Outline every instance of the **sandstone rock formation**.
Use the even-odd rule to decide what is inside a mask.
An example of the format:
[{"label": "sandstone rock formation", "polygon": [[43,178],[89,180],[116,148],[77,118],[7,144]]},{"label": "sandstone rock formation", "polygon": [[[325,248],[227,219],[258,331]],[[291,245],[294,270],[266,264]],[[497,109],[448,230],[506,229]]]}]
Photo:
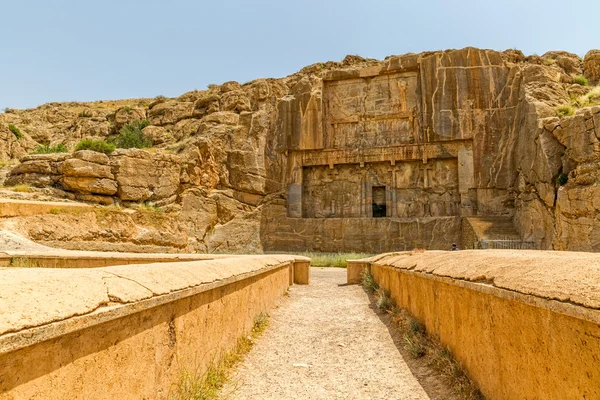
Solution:
[{"label": "sandstone rock formation", "polygon": [[[589,51],[584,60],[566,51],[527,57],[515,49],[502,52],[469,48],[464,49],[393,56],[381,61],[349,56],[344,61],[315,64],[283,79],[262,79],[244,84],[229,82],[201,91],[192,91],[174,99],[161,98],[99,103],[53,103],[31,110],[12,110],[0,115],[0,133],[8,138],[0,148],[0,156],[6,160],[21,157],[21,163],[11,171],[5,185],[20,183],[61,188],[66,197],[105,204],[150,202],[159,207],[170,203],[185,231],[188,251],[338,251],[351,250],[377,252],[422,247],[444,249],[461,237],[461,218],[485,215],[510,219],[522,238],[544,249],[600,250],[594,196],[598,180],[600,114],[590,87],[577,84],[577,76],[584,75],[592,82],[598,82],[598,50]],[[112,138],[124,124],[147,119],[151,125],[144,128],[157,150],[118,150],[105,157],[81,153],[41,156],[25,155],[39,143],[72,145],[82,138]],[[556,109],[584,97],[573,116],[560,116]],[[12,123],[24,133],[19,141],[6,128]]]},{"label": "sandstone rock formation", "polygon": [[[158,153],[154,154],[136,149],[120,149],[108,155],[88,150],[77,151],[72,154],[61,153],[55,154],[26,156],[18,166],[11,170],[6,180],[6,185],[28,184],[39,187],[54,185],[68,192],[74,193],[74,198],[104,204],[111,204],[116,201],[139,202],[150,200],[163,205],[173,203],[176,199],[180,181],[181,161],[179,157],[169,154]],[[114,199],[107,196],[115,196]]]}]

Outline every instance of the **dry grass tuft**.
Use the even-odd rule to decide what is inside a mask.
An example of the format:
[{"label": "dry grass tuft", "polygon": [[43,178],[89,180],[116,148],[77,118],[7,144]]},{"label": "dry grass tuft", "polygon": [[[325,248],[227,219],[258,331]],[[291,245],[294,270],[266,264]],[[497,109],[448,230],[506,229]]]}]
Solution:
[{"label": "dry grass tuft", "polygon": [[570,116],[574,114],[575,113],[575,109],[573,106],[569,105],[564,105],[559,107],[556,109],[558,117]]},{"label": "dry grass tuft", "polygon": [[449,350],[442,345],[437,339],[428,335],[425,326],[419,321],[413,317],[405,310],[394,307],[392,309],[392,323],[397,327],[402,338],[402,345],[412,358],[423,358],[429,367],[438,372],[448,383],[463,400],[484,400],[483,396],[474,384],[470,380],[461,364],[455,360]]},{"label": "dry grass tuft", "polygon": [[213,359],[206,371],[202,375],[196,371],[191,372],[187,371],[182,372],[178,382],[172,389],[171,399],[176,400],[213,400],[219,398],[219,393],[229,378],[232,370],[235,365],[242,361],[244,356],[251,350],[254,345],[254,340],[263,334],[269,323],[267,314],[260,313],[255,319],[250,335],[241,337],[238,341],[236,348],[220,357],[220,360]]},{"label": "dry grass tuft", "polygon": [[363,286],[368,293],[372,295],[376,293],[378,291],[379,287],[370,271],[368,269],[364,269],[362,272],[362,278],[361,282]]},{"label": "dry grass tuft", "polygon": [[560,106],[556,108],[557,115],[560,117],[570,116],[575,113],[576,109],[590,107],[600,105],[600,85],[592,88],[585,94],[581,96],[577,97],[572,95],[569,103]]},{"label": "dry grass tuft", "polygon": [[20,184],[22,185],[17,185],[12,187],[11,190],[15,192],[24,192],[28,193],[33,191],[31,187],[30,186],[25,184]]},{"label": "dry grass tuft", "polygon": [[600,104],[600,86],[593,87],[588,93],[579,97],[575,100],[575,104],[579,107],[586,107],[598,105]]},{"label": "dry grass tuft", "polygon": [[377,291],[376,296],[377,299],[376,304],[377,308],[384,311],[389,311],[392,307],[393,303],[390,297],[390,294],[388,290],[381,288],[380,287]]}]

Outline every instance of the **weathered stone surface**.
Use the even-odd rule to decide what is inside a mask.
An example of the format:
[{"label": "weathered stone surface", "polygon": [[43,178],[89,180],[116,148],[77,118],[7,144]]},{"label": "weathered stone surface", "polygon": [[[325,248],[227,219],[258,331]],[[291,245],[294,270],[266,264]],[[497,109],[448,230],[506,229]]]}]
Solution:
[{"label": "weathered stone surface", "polygon": [[151,139],[153,144],[160,145],[166,143],[169,139],[169,135],[167,131],[164,127],[156,126],[151,126],[144,127],[143,133]]},{"label": "weathered stone surface", "polygon": [[597,254],[567,252],[491,251],[430,252],[381,255],[367,260],[375,281],[414,316],[425,324],[427,332],[440,339],[444,346],[451,349],[456,360],[466,367],[486,397],[504,399],[520,398],[524,392],[528,397],[558,400],[572,397],[579,398],[600,396],[600,389],[597,384],[597,354],[600,349],[600,329],[598,325],[600,298],[596,289],[600,280],[599,258]]},{"label": "weathered stone surface", "polygon": [[104,165],[108,164],[109,160],[108,155],[94,151],[86,150],[81,150],[73,153],[72,156],[73,158],[98,164]]},{"label": "weathered stone surface", "polygon": [[225,112],[220,112],[212,113],[201,120],[205,123],[209,123],[227,125],[238,125],[239,121],[239,115],[234,113],[230,112],[223,111]]},{"label": "weathered stone surface", "polygon": [[24,184],[36,187],[45,187],[52,186],[60,180],[60,175],[52,175],[33,173],[25,173],[21,174],[9,175],[6,179],[4,183],[7,186],[14,186]]},{"label": "weathered stone surface", "polygon": [[130,122],[135,121],[146,120],[146,109],[139,107],[124,107],[120,109],[115,113],[115,124],[117,129]]},{"label": "weathered stone surface", "polygon": [[[599,250],[586,227],[583,239],[575,238],[578,226],[590,226],[583,218],[594,219],[588,203],[571,193],[559,204],[559,191],[570,193],[597,185],[600,156],[600,107],[583,107],[572,116],[558,117],[557,108],[589,93],[591,88],[573,84],[573,76],[584,74],[593,81],[596,51],[589,52],[584,61],[574,54],[561,51],[526,57],[516,49],[503,52],[469,48],[389,57],[382,61],[351,56],[338,63],[317,63],[283,79],[261,79],[242,85],[234,81],[186,93],[175,99],[160,98],[103,104],[56,103],[29,110],[0,114],[0,124],[16,123],[34,141],[43,137],[71,146],[76,140],[93,135],[104,137],[118,132],[119,126],[133,119],[149,118],[151,124],[143,130],[160,150],[118,150],[108,157],[91,152],[77,153],[59,161],[28,158],[9,175],[9,181],[31,181],[38,185],[58,185],[57,181],[66,177],[67,187],[81,197],[111,192],[115,186],[99,180],[115,179],[117,190],[115,201],[144,202],[181,208],[189,248],[201,251],[242,250],[330,249],[361,248],[377,251],[416,247],[445,248],[460,236],[458,218],[496,216],[510,218],[523,239],[534,241],[538,248],[569,248],[582,239],[590,249]],[[28,147],[9,139],[0,154],[11,157]],[[579,206],[582,218],[571,217]],[[345,238],[340,239],[335,229],[343,229]],[[178,156],[164,155],[163,150],[176,152]]]},{"label": "weathered stone surface", "polygon": [[117,182],[111,179],[98,178],[81,176],[64,176],[61,181],[61,185],[65,190],[80,193],[90,193],[106,195],[114,195],[117,191]]},{"label": "weathered stone surface", "polygon": [[136,149],[116,150],[111,157],[111,164],[118,186],[118,195],[121,200],[132,201],[158,200],[169,197],[176,193],[179,187],[180,165],[179,157],[161,153],[151,154],[145,151]]},{"label": "weathered stone surface", "polygon": [[11,175],[25,174],[30,173],[42,174],[51,175],[58,174],[57,166],[52,162],[48,160],[39,160],[37,161],[27,161],[20,164],[11,170]]},{"label": "weathered stone surface", "polygon": [[[114,175],[112,174],[111,169],[108,165],[104,165],[82,160],[77,158],[66,159],[61,165],[60,171],[64,176],[75,177],[88,177],[114,179]],[[105,159],[108,163],[108,158]]]},{"label": "weathered stone surface", "polygon": [[[274,256],[232,257],[223,262],[212,260],[183,263],[169,262],[159,264],[137,265],[133,268],[61,269],[6,269],[0,281],[2,312],[0,322],[1,347],[0,364],[4,397],[17,398],[122,398],[124,393],[133,393],[142,398],[168,398],[176,374],[169,368],[169,359],[177,360],[177,366],[204,374],[210,362],[197,360],[212,358],[211,353],[224,354],[236,346],[238,340],[251,329],[255,317],[273,307],[289,285],[289,265],[295,261],[294,257]],[[179,357],[177,353],[186,354],[198,353],[202,356]],[[51,360],[42,354],[56,354]],[[22,330],[34,327],[33,334]],[[152,368],[157,374],[144,374]],[[211,290],[201,284],[212,283]],[[118,369],[114,363],[115,357],[119,358]],[[18,332],[7,337],[7,332]],[[112,385],[104,385],[109,379]],[[239,304],[244,304],[242,313]]]},{"label": "weathered stone surface", "polygon": [[234,112],[250,111],[251,109],[250,101],[243,90],[237,90],[224,93],[221,97],[221,108],[225,111],[236,111]]},{"label": "weathered stone surface", "polygon": [[185,118],[191,118],[194,108],[194,103],[190,102],[166,101],[151,108],[149,112],[149,119],[152,125],[158,125],[160,126],[168,124],[173,124]]},{"label": "weathered stone surface", "polygon": [[585,55],[584,62],[584,66],[583,67],[585,76],[589,79],[591,83],[595,84],[600,83],[600,50],[591,50]]},{"label": "weathered stone surface", "polygon": [[47,155],[29,155],[21,158],[22,162],[12,169],[9,173],[4,184],[8,186],[23,184],[39,187],[52,186],[60,179],[60,169],[63,160],[67,158],[68,154],[51,154]]}]

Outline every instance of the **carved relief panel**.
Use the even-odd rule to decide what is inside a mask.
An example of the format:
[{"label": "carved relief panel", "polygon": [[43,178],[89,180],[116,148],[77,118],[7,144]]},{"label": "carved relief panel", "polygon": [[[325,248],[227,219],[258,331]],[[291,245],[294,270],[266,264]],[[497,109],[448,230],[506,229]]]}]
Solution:
[{"label": "carved relief panel", "polygon": [[390,146],[417,142],[419,138],[419,124],[417,116],[418,94],[418,77],[417,72],[407,72],[364,78],[350,79],[338,81],[329,81],[324,83],[324,132],[326,148],[357,148]]}]

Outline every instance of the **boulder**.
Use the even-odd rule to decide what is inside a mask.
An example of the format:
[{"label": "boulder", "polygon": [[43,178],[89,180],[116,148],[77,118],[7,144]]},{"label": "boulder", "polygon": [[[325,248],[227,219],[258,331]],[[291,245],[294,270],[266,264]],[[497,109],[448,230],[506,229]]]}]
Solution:
[{"label": "boulder", "polygon": [[556,64],[565,71],[568,75],[582,75],[582,61],[580,57],[575,54],[567,52],[549,52],[555,56]]},{"label": "boulder", "polygon": [[250,101],[246,94],[243,90],[235,90],[223,94],[221,98],[221,107],[223,111],[232,111],[236,112],[251,111],[251,106]]},{"label": "boulder", "polygon": [[117,191],[117,182],[111,179],[107,179],[90,177],[66,176],[62,178],[61,183],[62,187],[66,190],[78,193],[89,193],[107,195],[114,195]]},{"label": "boulder", "polygon": [[165,143],[172,137],[164,127],[160,126],[155,126],[151,125],[144,128],[143,131],[144,135],[145,135],[151,139],[154,145],[160,145]]},{"label": "boulder", "polygon": [[566,147],[565,153],[568,157],[577,162],[584,162],[592,160],[599,156],[600,143],[593,130],[586,130],[586,119],[583,112],[577,114],[562,119],[559,126],[554,129],[552,133],[564,147]]},{"label": "boulder", "polygon": [[179,180],[181,168],[181,159],[173,155],[158,153],[154,154],[138,149],[119,149],[112,153],[111,160],[112,171],[118,184],[118,195],[121,200],[139,202],[149,200],[153,201],[168,198],[177,193],[179,186]]},{"label": "boulder", "polygon": [[239,115],[235,113],[231,112],[224,111],[222,112],[216,112],[206,116],[202,120],[202,122],[223,125],[232,125],[234,126],[239,124]]},{"label": "boulder", "polygon": [[86,177],[99,178],[114,179],[114,175],[112,174],[110,166],[95,163],[75,158],[71,158],[63,162],[60,169],[64,176],[75,177]]},{"label": "boulder", "polygon": [[73,153],[71,157],[73,158],[98,164],[107,165],[109,161],[109,159],[107,155],[103,153],[98,152],[89,150],[81,150]]},{"label": "boulder", "polygon": [[593,84],[600,84],[600,50],[590,50],[585,56],[583,63],[584,74],[589,81]]},{"label": "boulder", "polygon": [[32,186],[41,188],[45,187],[54,186],[60,179],[60,175],[48,175],[36,173],[26,173],[22,174],[14,175],[9,175],[6,179],[4,183],[5,186],[14,186],[24,184]]},{"label": "boulder", "polygon": [[225,93],[233,91],[240,90],[241,86],[238,82],[234,81],[228,81],[219,86],[219,89],[220,93]]},{"label": "boulder", "polygon": [[183,119],[191,118],[194,110],[194,102],[180,102],[175,100],[171,100],[158,104],[149,110],[149,119],[152,125],[157,125],[161,126],[169,124],[173,124]]},{"label": "boulder", "polygon": [[115,114],[114,121],[117,129],[119,129],[124,125],[130,122],[134,121],[145,120],[147,117],[146,113],[146,109],[141,107],[121,107]]}]

